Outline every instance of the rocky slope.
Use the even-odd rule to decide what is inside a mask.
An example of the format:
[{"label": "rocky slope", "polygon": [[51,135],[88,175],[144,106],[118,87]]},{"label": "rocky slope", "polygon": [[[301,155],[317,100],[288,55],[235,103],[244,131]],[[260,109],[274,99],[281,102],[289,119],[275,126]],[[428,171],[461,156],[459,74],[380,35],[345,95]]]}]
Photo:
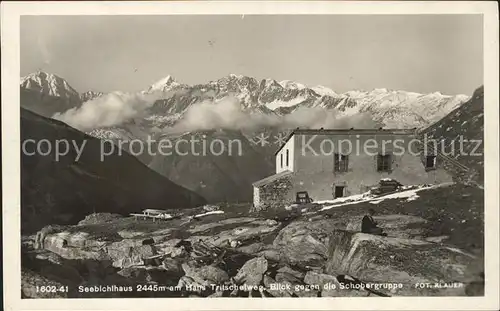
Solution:
[{"label": "rocky slope", "polygon": [[175,145],[177,141],[184,139],[191,142],[198,141],[196,145],[179,144],[180,148],[177,152],[174,148],[171,155],[163,155],[159,153],[153,157],[149,165],[150,168],[160,173],[174,182],[201,195],[210,202],[251,202],[253,188],[252,183],[272,174],[274,169],[274,162],[269,160],[239,131],[219,131],[187,133],[176,137],[164,137]]},{"label": "rocky slope", "polygon": [[[460,180],[466,180],[471,179],[484,185],[484,145],[483,141],[484,137],[484,87],[480,86],[468,101],[456,109],[434,124],[425,129],[422,133],[427,136],[430,141],[434,140],[439,142],[439,150],[444,154],[448,155],[460,165],[465,166],[466,170],[460,168],[452,163],[448,163],[447,167]],[[463,148],[460,147],[460,140],[464,139]]]},{"label": "rocky slope", "polygon": [[61,111],[65,111],[72,108],[76,105],[80,105],[79,98],[77,102],[70,102],[66,99],[63,98],[42,93],[36,90],[28,89],[21,87],[20,90],[20,95],[21,107],[48,118],[52,117],[56,113]]},{"label": "rocky slope", "polygon": [[[120,154],[116,147],[111,153],[110,146],[102,146],[101,141],[76,130],[61,122],[43,117],[21,108],[21,142],[27,142],[25,152],[21,152],[21,188],[22,202],[21,209],[22,231],[36,230],[47,224],[59,223],[72,223],[93,212],[111,212],[123,214],[140,211],[143,207],[167,209],[192,207],[205,203],[204,199],[197,194],[177,185],[148,168],[132,156],[124,152]],[[101,157],[101,151],[108,152],[111,156]],[[57,146],[61,155],[56,157]],[[35,143],[41,147],[36,152]],[[51,147],[47,150],[49,142]]]},{"label": "rocky slope", "polygon": [[104,95],[104,93],[96,91],[87,91],[85,92],[80,94],[79,96],[82,103],[99,97],[103,95]]},{"label": "rocky slope", "polygon": [[[484,294],[483,253],[484,218],[483,191],[479,188],[460,185],[442,185],[438,187],[425,187],[377,197],[343,198],[291,212],[284,209],[258,214],[250,214],[248,205],[226,205],[215,211],[206,207],[182,211],[169,221],[158,222],[108,215],[89,217],[76,226],[46,227],[35,236],[26,236],[23,241],[23,271],[22,290],[25,297],[38,297],[33,288],[42,282],[68,284],[72,291],[60,294],[69,297],[327,297],[350,296],[478,296]],[[375,208],[379,215],[374,218],[388,233],[388,238],[359,233],[359,222],[369,206]],[[76,292],[77,286],[116,285],[122,288],[112,292]],[[427,283],[428,287],[416,287],[417,283]]]}]

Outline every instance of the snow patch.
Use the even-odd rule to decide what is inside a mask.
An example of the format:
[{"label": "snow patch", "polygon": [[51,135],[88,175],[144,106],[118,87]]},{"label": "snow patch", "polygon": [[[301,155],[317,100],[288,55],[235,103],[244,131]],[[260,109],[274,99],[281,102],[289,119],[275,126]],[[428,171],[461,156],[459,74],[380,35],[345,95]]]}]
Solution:
[{"label": "snow patch", "polygon": [[149,91],[148,89],[149,92],[156,91],[166,91],[180,85],[172,76],[169,75],[159,80],[150,86]]},{"label": "snow patch", "polygon": [[225,211],[217,210],[215,211],[211,211],[193,216],[195,218],[201,217],[214,214],[223,214],[224,212]]},{"label": "snow patch", "polygon": [[355,195],[344,197],[337,198],[332,200],[327,200],[317,201],[314,203],[323,204],[338,203],[342,203],[355,200],[356,201],[358,201],[364,198],[371,196],[370,192],[366,192],[364,193]]},{"label": "snow patch", "polygon": [[368,202],[372,204],[377,204],[387,199],[408,199],[405,201],[411,201],[415,200],[420,197],[417,194],[419,191],[443,187],[452,185],[454,183],[444,183],[436,185],[430,185],[408,186],[404,186],[403,189],[411,188],[411,189],[389,194],[388,195],[376,196],[373,195],[368,192],[361,194],[337,199],[330,201],[319,201],[316,203],[341,203],[322,207],[321,211],[328,210],[332,208],[337,207],[361,203]]},{"label": "snow patch", "polygon": [[282,80],[284,81],[280,81],[279,83],[283,88],[292,89],[305,89],[306,87],[305,85],[289,80]]},{"label": "snow patch", "polygon": [[266,103],[266,107],[272,110],[274,110],[281,107],[291,107],[297,105],[307,99],[304,97],[299,96],[289,101],[276,100],[267,104]]},{"label": "snow patch", "polygon": [[319,86],[312,87],[311,89],[318,94],[322,96],[330,96],[334,97],[339,95],[336,93],[331,89],[321,85],[317,85]]}]

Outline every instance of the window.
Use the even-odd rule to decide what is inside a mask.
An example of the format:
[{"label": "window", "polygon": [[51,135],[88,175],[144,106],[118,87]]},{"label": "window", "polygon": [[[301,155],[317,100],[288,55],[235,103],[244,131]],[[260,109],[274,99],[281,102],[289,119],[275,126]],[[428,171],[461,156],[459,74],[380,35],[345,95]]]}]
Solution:
[{"label": "window", "polygon": [[436,166],[436,156],[430,155],[428,156],[426,156],[425,163],[425,168],[428,169],[434,169]]},{"label": "window", "polygon": [[289,151],[287,148],[286,153],[286,165],[288,168],[289,164]]},{"label": "window", "polygon": [[348,155],[344,155],[336,153],[335,152],[334,159],[334,171],[337,172],[347,172],[348,168]]},{"label": "window", "polygon": [[283,155],[281,152],[280,157],[280,167],[283,168]]},{"label": "window", "polygon": [[387,172],[391,170],[391,155],[389,154],[384,154],[386,155],[380,154],[379,153],[377,160],[377,171],[382,172]]}]

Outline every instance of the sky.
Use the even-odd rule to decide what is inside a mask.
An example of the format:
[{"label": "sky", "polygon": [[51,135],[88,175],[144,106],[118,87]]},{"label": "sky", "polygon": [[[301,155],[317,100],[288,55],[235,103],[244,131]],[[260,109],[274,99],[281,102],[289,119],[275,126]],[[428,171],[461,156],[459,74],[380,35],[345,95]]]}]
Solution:
[{"label": "sky", "polygon": [[444,94],[470,94],[483,83],[483,36],[482,15],[239,15],[175,15],[169,16],[22,16],[21,21],[21,76],[40,70],[55,74],[65,79],[79,92],[90,90],[106,92],[119,91],[139,92],[169,74],[181,83],[198,84],[216,80],[231,73],[251,76],[260,79],[293,80],[309,86],[323,85],[337,92],[383,88],[427,93],[439,91]]}]

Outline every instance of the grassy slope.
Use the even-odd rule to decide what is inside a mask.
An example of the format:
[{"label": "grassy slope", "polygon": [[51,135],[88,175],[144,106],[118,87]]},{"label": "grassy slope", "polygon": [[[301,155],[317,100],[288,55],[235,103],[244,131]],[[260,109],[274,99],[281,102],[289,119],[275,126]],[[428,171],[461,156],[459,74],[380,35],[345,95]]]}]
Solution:
[{"label": "grassy slope", "polygon": [[446,243],[474,253],[481,252],[484,246],[484,191],[476,187],[457,184],[451,186],[419,191],[417,200],[409,201],[405,199],[387,199],[375,205],[367,202],[333,208],[322,212],[332,218],[346,218],[365,214],[369,208],[375,208],[377,215],[400,214],[419,216],[429,221],[424,226],[426,236],[449,236]]}]

